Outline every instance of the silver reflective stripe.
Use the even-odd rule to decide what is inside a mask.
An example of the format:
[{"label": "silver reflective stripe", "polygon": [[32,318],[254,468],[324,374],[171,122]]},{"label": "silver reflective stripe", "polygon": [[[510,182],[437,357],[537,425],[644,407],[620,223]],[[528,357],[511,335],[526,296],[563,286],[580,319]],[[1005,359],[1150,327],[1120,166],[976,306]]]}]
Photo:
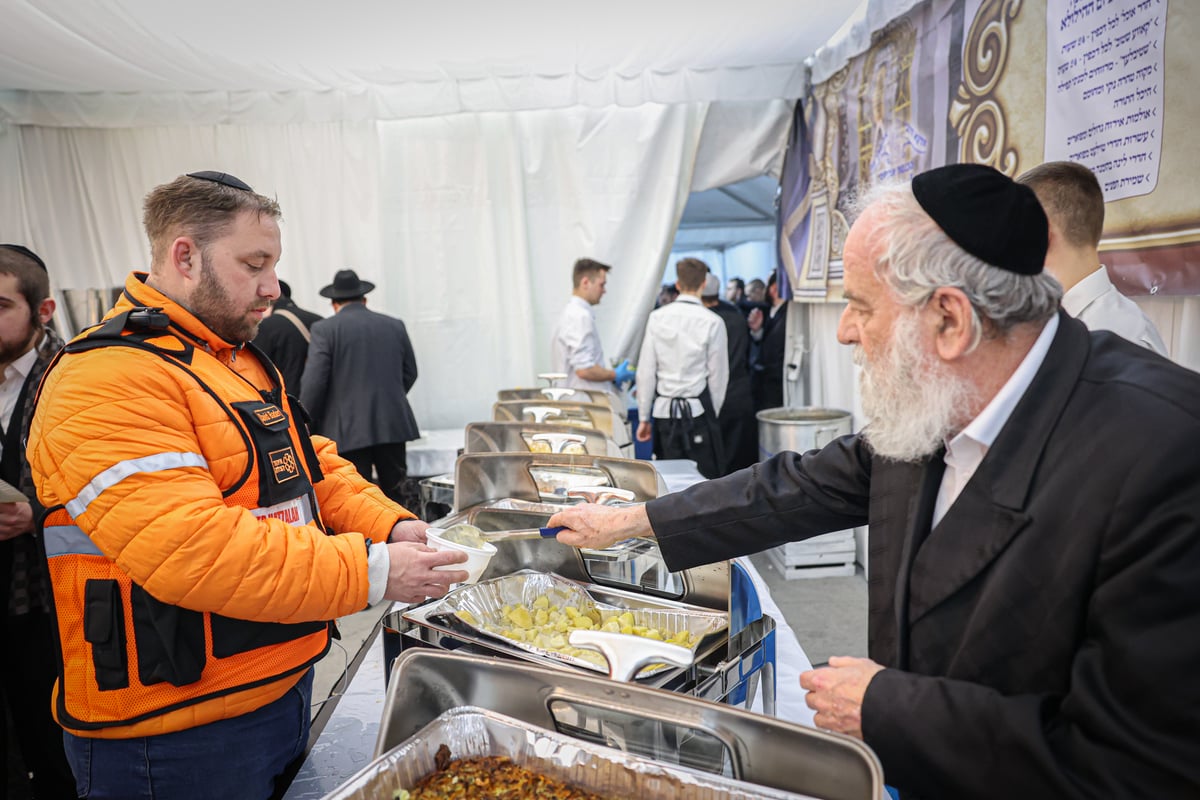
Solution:
[{"label": "silver reflective stripe", "polygon": [[66,503],[66,509],[72,518],[77,518],[85,512],[90,504],[104,491],[114,486],[126,478],[139,473],[151,473],[186,467],[198,467],[207,469],[207,463],[200,454],[184,452],[167,452],[120,462],[105,470],[94,478],[74,499]]},{"label": "silver reflective stripe", "polygon": [[90,555],[103,555],[86,533],[76,526],[61,525],[63,526],[49,526],[44,528],[43,534],[47,557],[75,554]]}]

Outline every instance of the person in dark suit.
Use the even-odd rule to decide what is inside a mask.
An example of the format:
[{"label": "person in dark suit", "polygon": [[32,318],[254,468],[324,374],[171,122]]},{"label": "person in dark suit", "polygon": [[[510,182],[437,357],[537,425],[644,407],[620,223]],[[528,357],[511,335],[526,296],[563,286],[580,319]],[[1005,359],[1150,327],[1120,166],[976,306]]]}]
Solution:
[{"label": "person in dark suit", "polygon": [[711,271],[707,277],[701,299],[704,305],[720,317],[726,327],[729,368],[729,377],[725,397],[718,420],[722,435],[724,459],[720,474],[725,475],[755,463],[758,456],[757,425],[753,405],[749,367],[749,332],[746,319],[735,305],[720,298],[720,280]]},{"label": "person in dark suit", "polygon": [[784,363],[786,355],[787,303],[779,296],[776,273],[772,273],[767,281],[766,290],[770,305],[767,311],[752,309],[747,318],[752,340],[758,345],[753,351],[752,366],[752,380],[755,411],[784,407]]},{"label": "person in dark suit", "polygon": [[280,297],[273,303],[271,315],[262,320],[253,342],[276,366],[283,377],[286,389],[292,395],[298,397],[301,392],[303,373],[311,337],[311,326],[323,318],[319,315],[301,308],[292,300],[290,285],[280,280]]},{"label": "person in dark suit", "polygon": [[367,309],[365,295],[376,287],[373,283],[361,280],[353,270],[339,270],[331,284],[321,289],[320,294],[333,300],[334,316],[315,323],[302,382],[301,402],[312,417],[314,430],[336,441],[342,456],[353,463],[363,477],[371,477],[373,467],[377,483],[387,496],[399,503],[406,474],[406,443],[421,436],[407,397],[418,376],[416,359],[405,325],[401,320]]},{"label": "person in dark suit", "polygon": [[838,657],[800,677],[818,726],[860,738],[873,748],[900,797],[1012,798],[1195,797],[1200,786],[1200,680],[1200,491],[1200,375],[1108,332],[1091,332],[1060,309],[1061,285],[1044,272],[1048,222],[1032,191],[985,165],[952,165],[920,174],[909,183],[875,189],[848,236],[844,251],[845,308],[838,340],[855,346],[869,426],[808,454],[783,453],[751,469],[637,506],[622,508],[583,505],[558,513],[547,524],[570,527],[558,539],[574,546],[601,547],[632,535],[655,535],[669,570],[678,570],[869,522],[869,658]]},{"label": "person in dark suit", "polygon": [[[41,510],[23,445],[38,384],[63,342],[49,324],[56,306],[50,294],[48,272],[42,259],[23,245],[4,244],[0,246],[0,478],[16,491],[0,502],[0,639],[6,651],[0,662],[0,759],[5,771],[0,777],[0,797],[10,783],[22,791],[29,781],[35,797],[61,800],[77,797],[75,781],[65,755],[62,730],[51,715],[52,690],[57,672],[50,578],[44,547],[34,527]],[[17,742],[8,741],[8,726],[4,720],[4,706],[8,707]],[[10,749],[21,756],[9,758]]]}]

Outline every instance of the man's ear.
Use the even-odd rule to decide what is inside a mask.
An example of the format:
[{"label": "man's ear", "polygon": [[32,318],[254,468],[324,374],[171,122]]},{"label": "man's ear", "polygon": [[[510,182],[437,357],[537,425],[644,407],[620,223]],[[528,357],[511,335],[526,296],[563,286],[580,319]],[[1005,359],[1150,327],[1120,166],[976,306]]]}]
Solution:
[{"label": "man's ear", "polygon": [[37,309],[37,316],[40,322],[44,325],[49,323],[53,316],[56,309],[56,302],[53,298],[47,297],[39,305]]},{"label": "man's ear", "polygon": [[177,238],[172,242],[168,251],[168,267],[173,270],[188,278],[194,278],[198,276],[201,265],[202,257],[199,248],[191,237],[183,236]]},{"label": "man's ear", "polygon": [[970,301],[960,289],[948,287],[942,287],[935,290],[926,307],[927,313],[934,314],[935,332],[935,347],[940,358],[945,361],[952,361],[961,357],[970,351],[974,341],[974,314]]}]

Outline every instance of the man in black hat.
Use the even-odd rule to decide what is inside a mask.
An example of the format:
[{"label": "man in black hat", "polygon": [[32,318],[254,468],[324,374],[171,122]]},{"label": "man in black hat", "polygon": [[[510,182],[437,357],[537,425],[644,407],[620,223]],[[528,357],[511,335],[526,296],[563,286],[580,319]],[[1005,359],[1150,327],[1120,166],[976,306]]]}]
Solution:
[{"label": "man in black hat", "polygon": [[372,282],[360,280],[355,271],[349,269],[337,271],[333,283],[321,289],[319,294],[332,300],[335,316],[314,324],[306,367],[302,379],[301,401],[313,418],[315,430],[335,440],[343,457],[353,462],[361,474],[369,478],[374,468],[376,482],[388,497],[400,502],[406,474],[406,443],[421,436],[407,396],[418,376],[415,355],[403,321],[367,309],[365,295],[376,287]]},{"label": "man in black hat", "polygon": [[283,378],[287,391],[294,396],[299,396],[301,392],[303,371],[307,358],[312,326],[323,317],[300,307],[291,298],[291,288],[286,282],[279,280],[280,297],[273,302],[270,315],[262,321],[253,342],[278,368]]},{"label": "man in black hat", "polygon": [[1200,785],[1200,681],[1200,491],[1200,376],[1115,336],[1093,334],[1059,309],[1060,285],[1043,271],[1048,223],[1033,191],[986,166],[954,164],[872,192],[845,243],[841,343],[854,345],[868,427],[806,454],[783,453],[753,468],[636,507],[578,506],[556,514],[548,524],[568,526],[559,540],[582,547],[602,547],[633,535],[655,535],[669,569],[679,570],[854,526],[870,523],[869,658],[838,657],[800,677],[818,726],[862,738],[880,757],[887,781],[907,797],[1036,798],[1191,797]]}]

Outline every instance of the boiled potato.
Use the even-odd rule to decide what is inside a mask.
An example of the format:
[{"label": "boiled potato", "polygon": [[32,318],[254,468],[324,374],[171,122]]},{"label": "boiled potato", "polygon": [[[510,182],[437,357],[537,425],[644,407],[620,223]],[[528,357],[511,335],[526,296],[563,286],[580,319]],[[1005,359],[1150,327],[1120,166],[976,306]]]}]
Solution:
[{"label": "boiled potato", "polygon": [[[690,648],[699,641],[686,630],[674,631],[635,624],[635,615],[630,611],[602,611],[595,607],[555,606],[545,594],[535,597],[528,605],[504,605],[500,613],[508,626],[503,627],[488,623],[482,626],[484,630],[549,651],[559,652],[603,666],[605,662],[600,654],[590,649],[571,647],[568,642],[571,630],[590,630],[597,629],[664,641]],[[473,614],[461,609],[457,615],[469,624],[481,627]]]}]

